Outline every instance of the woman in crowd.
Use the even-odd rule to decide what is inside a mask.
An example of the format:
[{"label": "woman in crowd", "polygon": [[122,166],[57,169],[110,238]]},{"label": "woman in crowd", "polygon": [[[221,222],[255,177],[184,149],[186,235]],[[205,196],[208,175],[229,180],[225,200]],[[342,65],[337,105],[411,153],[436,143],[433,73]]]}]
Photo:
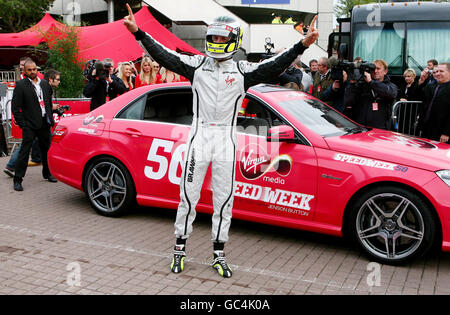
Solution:
[{"label": "woman in crowd", "polygon": [[155,61],[152,62],[152,63],[154,71],[158,74],[160,74],[160,67],[159,63],[158,63]]},{"label": "woman in crowd", "polygon": [[[412,68],[405,70],[403,76],[405,81],[403,85],[399,88],[398,99],[400,101],[421,101],[421,93],[418,86],[418,82],[416,80],[416,72]],[[403,104],[398,114],[399,116],[398,131],[404,133],[409,134],[413,134],[415,131],[414,122],[418,114],[421,112],[422,106],[418,104],[417,111],[414,109],[417,105],[413,104]]]},{"label": "woman in crowd", "polygon": [[124,62],[120,64],[118,75],[119,81],[120,84],[124,86],[126,91],[131,91],[134,87],[132,73],[132,66],[130,62]]},{"label": "woman in crowd", "polygon": [[181,80],[180,75],[166,68],[162,67],[160,70],[161,76],[161,82],[164,83],[181,82]]},{"label": "woman in crowd", "polygon": [[156,73],[151,58],[147,57],[144,57],[141,62],[141,67],[140,74],[136,77],[135,86],[136,88],[141,86],[161,83],[161,75]]},{"label": "woman in crowd", "polygon": [[405,82],[401,87],[398,96],[399,100],[404,101],[420,101],[420,95],[417,81],[415,80],[416,76],[416,74],[414,70],[410,68],[410,69],[405,70],[404,74],[403,75]]}]

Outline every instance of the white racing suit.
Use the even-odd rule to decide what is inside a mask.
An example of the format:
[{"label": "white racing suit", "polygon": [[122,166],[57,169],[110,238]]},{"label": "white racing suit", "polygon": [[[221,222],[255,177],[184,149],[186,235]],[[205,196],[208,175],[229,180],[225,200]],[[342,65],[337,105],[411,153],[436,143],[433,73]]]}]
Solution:
[{"label": "white racing suit", "polygon": [[236,127],[237,115],[246,91],[249,87],[260,83],[274,81],[306,48],[300,42],[279,54],[260,63],[252,63],[245,61],[236,62],[231,59],[220,62],[212,58],[201,55],[190,56],[177,53],[163,46],[146,33],[140,30],[133,34],[144,49],[162,66],[189,79],[192,84],[193,98],[193,121],[187,142],[187,149],[183,166],[180,189],[180,200],[175,225],[175,237],[184,239],[188,238],[192,231],[192,224],[196,215],[196,206],[200,197],[200,193],[206,172],[211,162],[213,203],[214,213],[212,219],[212,234],[211,238],[213,242],[224,243],[228,241],[228,233],[231,221],[234,190],[235,162],[237,146]]}]

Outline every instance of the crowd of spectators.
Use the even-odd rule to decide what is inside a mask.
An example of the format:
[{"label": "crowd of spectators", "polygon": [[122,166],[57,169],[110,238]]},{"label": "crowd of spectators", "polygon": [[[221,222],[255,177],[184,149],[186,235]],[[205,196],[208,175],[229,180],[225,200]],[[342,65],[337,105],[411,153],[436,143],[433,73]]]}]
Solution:
[{"label": "crowd of spectators", "polygon": [[[410,131],[414,123],[415,130],[420,131],[420,135],[438,141],[447,142],[450,134],[450,107],[448,94],[450,77],[449,63],[439,63],[432,58],[418,77],[414,69],[407,69],[403,74],[404,81],[397,85],[392,82],[388,74],[388,64],[383,60],[373,60],[374,69],[371,73],[363,72],[359,80],[349,79],[349,75],[344,70],[341,79],[337,80],[332,78],[331,72],[332,68],[328,59],[324,57],[317,60],[313,58],[309,63],[309,67],[304,68],[300,58],[296,59],[280,77],[274,78],[273,83],[295,90],[306,92],[326,103],[330,106],[357,122],[365,126],[383,129],[392,129],[391,120],[392,109],[395,102],[421,101],[419,120],[414,122],[408,121],[401,122]],[[162,67],[148,55],[143,55],[141,62],[137,64],[138,70],[133,62],[120,62],[114,68],[114,61],[109,58],[102,61],[111,64],[110,74],[107,78],[90,77],[84,89],[84,96],[91,98],[91,111],[107,101],[136,88],[147,85],[186,81],[182,76]],[[412,110],[407,106],[404,112],[406,116],[412,116]],[[362,62],[361,58],[357,57],[354,62]]]},{"label": "crowd of spectators", "polygon": [[162,67],[148,55],[143,55],[142,59],[137,69],[135,64],[131,61],[123,62],[119,62],[116,68],[113,59],[107,58],[102,61],[103,64],[109,64],[109,75],[104,77],[96,75],[96,68],[88,76],[86,85],[83,90],[83,95],[91,100],[90,110],[93,110],[118,96],[141,86],[164,83],[180,82],[188,80],[176,73]]},{"label": "crowd of spectators", "polygon": [[[450,63],[445,62],[441,63],[433,59],[429,60],[426,66],[418,77],[414,69],[408,69],[404,71],[403,76],[404,81],[397,86],[390,79],[388,72],[388,64],[383,60],[373,60],[374,70],[370,73],[366,72],[362,73],[360,79],[356,80],[343,71],[341,79],[337,80],[333,79],[331,74],[332,66],[327,58],[314,59],[309,62],[309,69],[305,68],[298,57],[283,74],[273,80],[273,83],[295,90],[309,93],[355,121],[365,126],[383,129],[392,129],[391,122],[392,107],[395,102],[406,102],[415,101],[421,104],[417,121],[404,121],[408,128],[415,127],[422,137],[449,144],[450,128]],[[87,97],[91,98],[91,111],[110,100],[133,89],[148,85],[176,82],[188,81],[183,77],[169,69],[163,68],[148,55],[144,55],[137,68],[133,62],[120,62],[114,68],[114,61],[108,57],[102,61],[110,65],[107,75],[103,77],[96,76],[94,70],[87,80],[83,93]],[[32,166],[42,164],[40,147],[37,136],[33,135],[28,146],[23,154],[23,160],[32,147],[32,159],[27,166]],[[41,78],[53,88],[58,86],[60,78],[60,73],[54,70],[49,70],[46,74],[45,81],[41,74],[37,73],[36,77]],[[20,149],[11,159],[4,172],[17,179],[15,172],[19,152],[24,151]],[[25,78],[24,63],[31,60],[24,58],[20,62],[22,78]],[[406,116],[412,116],[412,110],[406,106]],[[51,175],[43,174],[51,179]],[[21,183],[21,178],[15,182]]]},{"label": "crowd of spectators", "polygon": [[[360,79],[356,80],[343,71],[341,79],[337,80],[333,79],[331,73],[332,67],[327,57],[318,60],[314,59],[309,62],[309,69],[302,69],[302,63],[298,60],[282,74],[276,82],[286,87],[307,92],[360,124],[370,127],[391,130],[406,130],[405,133],[417,135],[437,141],[449,143],[450,127],[450,63],[444,62],[440,63],[433,59],[429,60],[425,68],[418,77],[415,70],[410,68],[404,71],[402,83],[394,84],[388,74],[388,64],[383,60],[373,60],[374,71],[361,73]],[[401,129],[398,124],[394,129],[391,118],[393,106],[396,102],[403,102],[399,105],[405,105],[402,109]],[[418,104],[418,115],[415,114],[415,104]],[[354,62],[362,62],[361,58],[357,57]]]}]

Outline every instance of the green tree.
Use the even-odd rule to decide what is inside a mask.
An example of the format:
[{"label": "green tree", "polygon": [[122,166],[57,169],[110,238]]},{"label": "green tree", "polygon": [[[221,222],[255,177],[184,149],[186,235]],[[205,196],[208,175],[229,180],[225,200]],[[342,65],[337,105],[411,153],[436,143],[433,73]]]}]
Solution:
[{"label": "green tree", "polygon": [[45,44],[40,44],[38,48],[43,49],[47,49],[48,55],[47,66],[61,72],[61,82],[57,92],[57,97],[70,98],[79,97],[82,93],[84,85],[84,78],[82,73],[85,62],[80,58],[79,51],[79,28],[71,26],[65,25],[57,29],[53,29],[47,32],[43,33],[45,40]]},{"label": "green tree", "polygon": [[13,33],[22,31],[37,23],[49,9],[55,0],[0,0],[0,32],[5,33]]}]

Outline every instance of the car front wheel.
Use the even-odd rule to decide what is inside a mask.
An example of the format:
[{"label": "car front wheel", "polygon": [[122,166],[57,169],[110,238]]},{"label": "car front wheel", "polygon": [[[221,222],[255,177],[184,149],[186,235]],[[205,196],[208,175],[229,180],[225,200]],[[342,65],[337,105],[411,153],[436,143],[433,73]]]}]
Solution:
[{"label": "car front wheel", "polygon": [[105,157],[97,160],[92,163],[88,169],[85,176],[85,190],[90,202],[92,206],[99,214],[112,217],[116,217],[122,215],[134,206],[135,198],[135,190],[132,178],[127,169],[119,162],[113,158]]},{"label": "car front wheel", "polygon": [[419,255],[428,252],[436,238],[436,223],[429,206],[415,194],[403,188],[393,187],[378,187],[363,194],[354,205],[350,217],[350,232],[352,236],[367,254],[380,263],[394,264],[403,263]]}]

